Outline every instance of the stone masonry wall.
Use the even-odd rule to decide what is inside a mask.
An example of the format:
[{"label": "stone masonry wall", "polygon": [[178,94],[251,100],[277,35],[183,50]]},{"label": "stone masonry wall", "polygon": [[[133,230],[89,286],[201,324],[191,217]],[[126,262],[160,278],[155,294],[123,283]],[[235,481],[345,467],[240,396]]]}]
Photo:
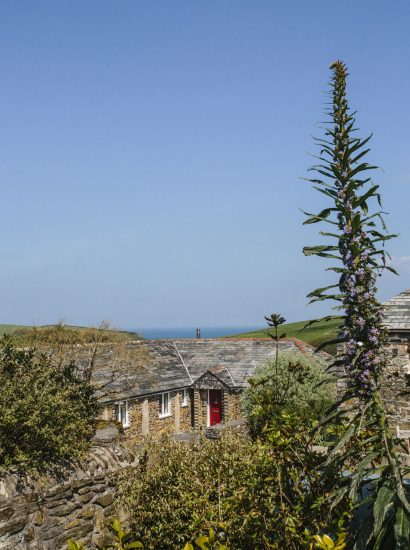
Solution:
[{"label": "stone masonry wall", "polygon": [[[390,342],[386,349],[388,359],[386,368],[381,377],[381,388],[383,400],[386,406],[390,427],[395,434],[397,429],[406,430],[410,430],[410,362],[409,343],[405,340]],[[343,376],[343,372],[340,368],[337,373],[338,377],[337,384],[339,396],[341,395],[345,386],[345,380]]]},{"label": "stone masonry wall", "polygon": [[71,538],[90,547],[102,542],[106,535],[105,527],[107,518],[112,513],[115,494],[115,474],[119,469],[135,464],[135,458],[121,447],[96,446],[92,448],[87,459],[83,464],[64,471],[58,479],[49,477],[40,481],[32,478],[11,474],[0,477],[0,549],[5,550],[67,550],[67,540]]},{"label": "stone masonry wall", "polygon": [[239,420],[243,418],[240,405],[241,399],[241,394],[239,393],[228,392],[224,392],[224,421],[227,422],[234,420]]},{"label": "stone masonry wall", "polygon": [[[141,443],[147,436],[155,438],[165,434],[172,434],[185,433],[194,429],[198,431],[206,429],[208,422],[208,389],[191,389],[187,392],[185,405],[183,405],[183,390],[170,391],[170,416],[160,417],[160,395],[157,394],[143,398],[128,400],[128,412],[129,426],[124,428],[126,439]],[[222,417],[224,422],[243,419],[240,408],[240,392],[223,390],[222,395]],[[109,420],[115,420],[115,406],[111,404],[106,406],[103,416]],[[193,416],[193,410],[195,414],[195,420]]]},{"label": "stone masonry wall", "polygon": [[391,343],[388,348],[388,354],[389,358],[387,368],[383,375],[381,384],[383,397],[387,410],[390,425],[393,430],[400,426],[400,429],[410,430],[410,366],[409,345],[406,341]]},{"label": "stone masonry wall", "polygon": [[[160,417],[159,394],[128,401],[129,426],[125,428],[125,437],[130,440],[137,441],[142,441],[146,436],[157,437],[167,433],[180,433],[189,431],[192,427],[192,413],[191,409],[192,397],[188,392],[186,405],[182,405],[183,395],[183,391],[170,391],[170,415],[165,417]],[[111,404],[109,413],[104,414],[111,419],[114,419],[115,413],[115,408]]]}]

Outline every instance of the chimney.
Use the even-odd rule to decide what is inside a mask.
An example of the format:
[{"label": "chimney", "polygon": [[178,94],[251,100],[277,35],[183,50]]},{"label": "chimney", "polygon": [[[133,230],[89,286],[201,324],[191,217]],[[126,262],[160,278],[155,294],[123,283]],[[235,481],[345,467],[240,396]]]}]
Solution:
[{"label": "chimney", "polygon": [[197,328],[196,331],[196,339],[200,339],[201,337],[201,333],[200,328]]}]

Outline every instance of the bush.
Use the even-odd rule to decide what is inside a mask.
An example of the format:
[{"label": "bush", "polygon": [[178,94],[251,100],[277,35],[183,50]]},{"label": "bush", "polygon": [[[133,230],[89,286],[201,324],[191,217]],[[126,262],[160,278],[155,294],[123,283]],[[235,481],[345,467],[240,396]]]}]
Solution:
[{"label": "bush", "polygon": [[303,420],[314,421],[320,419],[336,399],[336,383],[334,378],[325,372],[326,365],[311,357],[289,352],[280,353],[277,361],[268,362],[256,369],[254,376],[249,381],[249,385],[243,393],[242,402],[243,412],[249,423],[252,436],[260,436],[265,426],[270,425],[283,413],[294,415]]},{"label": "bush", "polygon": [[189,443],[175,442],[168,438],[147,444],[139,467],[126,470],[119,479],[119,508],[125,511],[130,520],[132,530],[147,548],[179,549],[211,527],[226,520],[226,500],[240,489],[243,477],[251,461],[250,442],[246,439],[229,435],[216,442],[203,439]]},{"label": "bush", "polygon": [[50,356],[44,353],[37,353],[32,349],[17,350],[8,340],[2,340],[0,345],[0,465],[4,467],[15,465],[21,468],[42,470],[56,463],[78,457],[86,448],[93,431],[93,421],[99,413],[99,406],[95,398],[92,386],[80,376],[74,363],[55,365]]},{"label": "bush", "polygon": [[[305,426],[292,416],[282,415],[281,430],[270,430],[264,441],[259,440],[254,442],[242,435],[225,434],[220,441],[199,440],[190,444],[174,442],[168,439],[147,446],[140,466],[122,472],[119,485],[118,513],[125,512],[135,537],[143,543],[145,548],[180,549],[188,542],[192,543],[202,534],[212,529],[216,535],[216,543],[226,544],[230,548],[246,548],[298,549],[306,547],[317,533],[333,532],[337,530],[324,497],[330,480],[319,472],[324,456],[315,452],[309,444],[311,424]],[[347,508],[346,498],[334,511],[336,517],[340,517]]]}]

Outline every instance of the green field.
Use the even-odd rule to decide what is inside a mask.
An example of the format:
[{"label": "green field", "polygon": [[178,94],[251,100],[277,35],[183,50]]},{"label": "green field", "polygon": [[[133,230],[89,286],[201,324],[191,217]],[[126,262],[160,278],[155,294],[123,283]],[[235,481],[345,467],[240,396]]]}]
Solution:
[{"label": "green field", "polygon": [[[319,321],[305,329],[303,327],[310,321],[302,321],[284,324],[279,327],[279,334],[286,333],[286,337],[296,338],[316,347],[320,345],[322,342],[336,338],[338,332],[337,328],[340,323],[340,318],[336,316],[326,321]],[[270,328],[262,328],[259,330],[230,336],[233,338],[269,338],[269,334],[274,334],[274,329]],[[327,351],[334,351],[334,346]]]},{"label": "green field", "polygon": [[23,330],[31,328],[32,327],[22,325],[4,324],[0,324],[0,337],[5,335],[14,333],[16,331]]},{"label": "green field", "polygon": [[0,337],[7,335],[13,336],[18,343],[23,343],[27,338],[27,343],[32,343],[34,335],[41,337],[46,337],[51,341],[54,337],[58,339],[62,334],[68,332],[69,340],[75,339],[76,335],[80,336],[95,331],[100,332],[110,339],[111,336],[116,340],[130,340],[137,338],[136,333],[120,330],[113,328],[98,328],[57,324],[58,325],[47,325],[33,326],[6,324],[0,324]]}]

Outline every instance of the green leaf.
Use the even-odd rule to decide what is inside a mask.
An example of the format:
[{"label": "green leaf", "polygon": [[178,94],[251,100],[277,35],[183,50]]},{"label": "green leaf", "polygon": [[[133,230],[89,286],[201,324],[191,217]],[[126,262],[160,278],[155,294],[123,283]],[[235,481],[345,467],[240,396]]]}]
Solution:
[{"label": "green leaf", "polygon": [[376,499],[373,510],[374,520],[373,535],[376,540],[383,526],[386,516],[393,505],[392,499],[394,498],[394,492],[390,485],[390,480],[387,480],[377,491]]},{"label": "green leaf", "polygon": [[394,533],[396,545],[396,550],[408,550],[410,547],[410,520],[408,515],[400,505],[396,513],[394,528]]},{"label": "green leaf", "polygon": [[362,163],[356,167],[350,172],[348,177],[350,179],[354,178],[355,175],[361,172],[369,170],[377,169],[377,166],[370,165],[367,163]]},{"label": "green leaf", "polygon": [[337,209],[335,208],[326,208],[319,213],[315,215],[304,211],[302,209],[302,211],[305,215],[310,217],[306,221],[305,219],[304,225],[311,224],[326,220],[332,212],[337,211]]},{"label": "green leaf", "polygon": [[207,546],[208,538],[207,536],[201,536],[195,540],[195,544],[203,550],[208,550]]},{"label": "green leaf", "polygon": [[324,293],[323,292],[332,288],[338,288],[339,286],[338,282],[337,284],[335,284],[320,288],[315,290],[307,295],[308,298],[317,297],[315,296],[320,296]]},{"label": "green leaf", "polygon": [[117,532],[121,531],[121,524],[117,518],[115,518],[112,523],[112,527],[115,532]]},{"label": "green leaf", "polygon": [[354,152],[358,150],[366,144],[371,139],[373,134],[370,134],[366,139],[362,140],[359,138],[357,138],[351,142],[355,144],[350,147],[348,147],[348,153],[350,157]]},{"label": "green leaf", "polygon": [[351,164],[353,164],[357,163],[360,158],[361,158],[369,152],[370,152],[370,149],[367,149],[358,154],[355,158],[351,159]]},{"label": "green leaf", "polygon": [[319,245],[315,246],[308,246],[303,248],[303,252],[306,256],[315,255],[325,257],[329,257],[337,259],[340,259],[340,256],[332,254],[328,254],[328,252],[333,251],[337,251],[339,247],[332,245]]},{"label": "green leaf", "polygon": [[379,185],[375,185],[369,189],[365,194],[358,198],[354,205],[355,209],[361,206],[368,198],[372,197],[376,197],[379,195],[375,192],[379,187]]}]

